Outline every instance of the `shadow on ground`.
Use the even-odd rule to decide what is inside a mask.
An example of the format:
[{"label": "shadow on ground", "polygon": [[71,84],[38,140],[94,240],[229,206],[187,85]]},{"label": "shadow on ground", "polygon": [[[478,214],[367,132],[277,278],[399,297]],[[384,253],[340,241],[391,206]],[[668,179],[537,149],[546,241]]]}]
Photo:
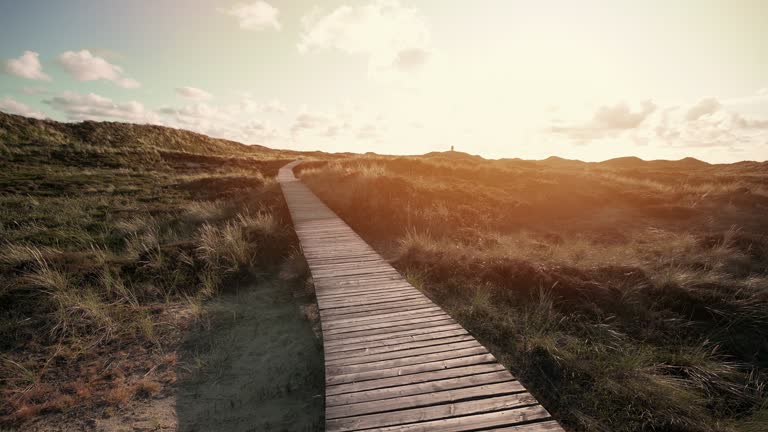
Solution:
[{"label": "shadow on ground", "polygon": [[302,314],[302,305],[313,303],[313,297],[305,292],[301,280],[284,281],[278,280],[242,288],[237,293],[225,295],[206,306],[206,326],[190,338],[186,345],[182,365],[176,409],[179,431],[311,431],[322,430],[323,400],[323,366],[322,347],[312,328],[313,323]]}]

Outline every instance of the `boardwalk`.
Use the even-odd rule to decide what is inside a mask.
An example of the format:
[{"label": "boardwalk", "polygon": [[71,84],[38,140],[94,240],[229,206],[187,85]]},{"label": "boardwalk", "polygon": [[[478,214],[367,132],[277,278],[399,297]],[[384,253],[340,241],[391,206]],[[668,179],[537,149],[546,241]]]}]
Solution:
[{"label": "boardwalk", "polygon": [[294,162],[281,169],[278,178],[288,205],[299,240],[313,277],[320,313],[325,355],[326,405],[326,431],[466,431],[483,430],[528,432],[563,431],[555,420],[490,353],[440,308],[411,285],[293,175]]}]

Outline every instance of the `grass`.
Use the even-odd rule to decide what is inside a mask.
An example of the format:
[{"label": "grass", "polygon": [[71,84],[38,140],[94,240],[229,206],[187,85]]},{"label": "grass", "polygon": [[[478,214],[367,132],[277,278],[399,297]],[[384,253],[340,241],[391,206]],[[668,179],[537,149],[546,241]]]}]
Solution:
[{"label": "grass", "polygon": [[205,302],[232,286],[276,274],[283,259],[291,253],[294,240],[287,228],[288,214],[274,177],[292,154],[210,138],[188,132],[159,127],[90,122],[70,124],[34,120],[0,113],[0,238],[0,407],[0,426],[22,426],[53,412],[81,419],[95,415],[107,415],[137,399],[150,398],[164,392],[177,381],[175,352],[189,326],[203,313]]},{"label": "grass", "polygon": [[768,240],[765,164],[688,167],[642,163],[619,168],[610,164],[557,163],[508,160],[489,161],[457,154],[420,157],[364,157],[299,165],[300,177],[332,208],[387,257],[413,282],[477,336],[570,431],[750,431],[766,429],[768,334]]}]

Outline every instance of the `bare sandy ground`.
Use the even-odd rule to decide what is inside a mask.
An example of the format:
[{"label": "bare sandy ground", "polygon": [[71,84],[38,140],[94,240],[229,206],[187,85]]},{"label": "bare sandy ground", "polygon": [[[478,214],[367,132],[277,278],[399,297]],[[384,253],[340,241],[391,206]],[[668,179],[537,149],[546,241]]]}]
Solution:
[{"label": "bare sandy ground", "polygon": [[[179,353],[178,384],[152,399],[136,400],[108,415],[76,419],[58,414],[44,417],[38,422],[26,426],[25,431],[96,431],[100,432],[173,431],[201,432],[230,431],[319,431],[323,429],[323,357],[313,293],[303,278],[285,277],[238,288],[235,292],[222,295],[205,306],[201,323],[188,337]],[[17,432],[1,428],[0,432]]]},{"label": "bare sandy ground", "polygon": [[312,298],[301,288],[299,280],[289,281],[278,280],[243,289],[238,293],[226,296],[208,306],[210,318],[210,329],[197,334],[188,342],[182,362],[192,372],[181,375],[175,407],[179,431],[313,431],[322,429],[323,393],[323,369],[322,346],[302,308],[311,302]]}]

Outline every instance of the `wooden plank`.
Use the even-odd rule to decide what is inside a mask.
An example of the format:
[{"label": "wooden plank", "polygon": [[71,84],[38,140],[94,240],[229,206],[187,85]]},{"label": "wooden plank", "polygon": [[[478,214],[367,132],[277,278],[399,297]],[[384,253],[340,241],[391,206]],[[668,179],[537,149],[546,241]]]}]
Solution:
[{"label": "wooden plank", "polygon": [[459,324],[451,324],[435,327],[413,329],[407,330],[395,331],[388,333],[349,338],[340,339],[336,341],[325,341],[323,346],[330,347],[335,347],[343,345],[351,345],[366,342],[380,341],[385,339],[400,338],[400,337],[413,336],[428,334],[452,330],[464,330]]},{"label": "wooden plank", "polygon": [[464,366],[476,365],[486,363],[492,363],[496,361],[494,357],[490,354],[482,354],[473,356],[456,358],[456,359],[441,360],[400,367],[361,372],[332,375],[326,374],[326,386],[392,377],[397,377],[406,375],[447,369]]},{"label": "wooden plank", "polygon": [[387,264],[384,260],[377,256],[371,256],[369,257],[360,257],[346,258],[348,259],[334,257],[332,258],[326,257],[323,259],[312,259],[312,267],[320,269],[332,268],[338,266],[345,265],[358,266]]},{"label": "wooden plank", "polygon": [[[318,270],[316,265],[312,265],[313,278],[318,279],[322,278],[318,275],[325,275],[340,276],[344,275],[367,274],[377,271],[383,267],[382,263],[373,261],[373,262],[360,263],[359,261],[350,263],[336,264],[329,266]],[[317,273],[318,277],[315,277],[315,273]]]},{"label": "wooden plank", "polygon": [[428,299],[414,299],[387,303],[383,304],[367,305],[321,310],[321,315],[328,316],[339,317],[347,315],[362,313],[372,313],[378,311],[393,311],[398,309],[401,307],[424,306],[428,306],[432,304]]},{"label": "wooden plank", "polygon": [[[406,281],[401,275],[392,273],[381,274],[365,275],[360,276],[340,277],[319,281],[323,287],[334,288],[341,288],[369,283],[385,283],[389,281]],[[323,280],[327,278],[319,278]]]},{"label": "wooden plank", "polygon": [[343,333],[347,333],[357,331],[394,327],[403,325],[445,320],[450,318],[449,316],[439,311],[427,316],[419,316],[418,318],[406,317],[403,319],[385,319],[380,321],[359,323],[357,325],[353,325],[331,329],[324,329],[324,334],[331,335]]},{"label": "wooden plank", "polygon": [[362,330],[346,333],[342,335],[336,334],[323,335],[329,342],[341,339],[347,340],[349,338],[369,336],[373,336],[381,334],[389,334],[392,332],[413,330],[439,327],[456,323],[450,318],[446,317],[446,318],[440,320],[421,323],[407,324],[384,328],[366,330]]},{"label": "wooden plank", "polygon": [[553,420],[552,420],[521,425],[490,429],[486,432],[562,432],[562,429],[557,422]]},{"label": "wooden plank", "polygon": [[339,366],[326,366],[326,374],[330,376],[343,375],[388,369],[401,368],[405,366],[428,363],[472,356],[487,354],[487,350],[481,346],[476,347],[454,350],[431,354],[423,355],[416,357],[401,358],[360,364]]},{"label": "wooden plank", "polygon": [[403,388],[409,385],[417,385],[437,381],[479,375],[502,371],[509,374],[499,363],[483,363],[480,364],[450,368],[396,376],[339,384],[326,387],[326,393],[328,400],[333,396],[359,394],[361,398],[366,396],[366,392],[373,391],[378,389],[393,388],[399,387]]},{"label": "wooden plank", "polygon": [[386,268],[380,265],[376,266],[363,268],[323,270],[313,270],[313,279],[317,280],[329,278],[338,279],[343,279],[349,277],[364,275],[370,277],[377,277],[387,275],[397,275],[397,277],[402,277],[395,270]]},{"label": "wooden plank", "polygon": [[401,292],[404,290],[419,292],[410,286],[409,286],[406,281],[396,281],[380,284],[373,283],[367,284],[362,284],[357,286],[341,288],[340,289],[323,286],[321,282],[315,285],[316,291],[321,293],[324,296],[332,297],[333,296],[339,296],[343,298],[356,295],[367,294],[375,294],[377,293],[384,294],[392,292]]},{"label": "wooden plank", "polygon": [[368,298],[395,297],[404,294],[414,292],[413,288],[407,287],[395,287],[397,286],[383,290],[369,289],[365,290],[355,291],[351,293],[346,293],[342,294],[338,293],[329,293],[324,291],[322,294],[323,300],[342,300],[354,296],[365,296]]},{"label": "wooden plank", "polygon": [[353,306],[339,307],[325,311],[331,315],[338,315],[349,314],[359,312],[365,312],[386,309],[396,309],[402,306],[403,307],[418,305],[430,305],[434,304],[427,298],[417,298],[415,299],[407,299],[387,302],[382,304],[377,304]]},{"label": "wooden plank", "polygon": [[472,348],[483,347],[475,340],[471,340],[447,344],[435,345],[425,347],[410,349],[393,351],[382,353],[343,358],[325,361],[326,366],[349,366],[359,364],[367,364],[373,362],[406,358],[417,360],[426,355],[436,354],[444,352],[452,352]]},{"label": "wooden plank", "polygon": [[433,393],[448,390],[473,387],[504,382],[513,382],[514,391],[524,391],[524,389],[506,370],[488,373],[458,377],[421,383],[411,383],[404,385],[343,394],[326,396],[326,406],[336,406],[389,399],[415,395]]},{"label": "wooden plank", "polygon": [[[523,392],[524,388],[518,382],[501,382],[477,386],[439,391],[429,393],[404,396],[380,400],[347,404],[327,407],[326,412],[326,419],[334,419],[395,411],[412,408],[449,403],[454,403],[471,399],[513,394]],[[523,400],[520,404],[535,403],[534,398]]]},{"label": "wooden plank", "polygon": [[374,316],[379,314],[388,313],[393,313],[401,311],[404,312],[415,310],[423,309],[428,307],[432,307],[432,304],[426,304],[424,305],[417,305],[405,306],[391,310],[385,310],[370,312],[361,312],[343,315],[335,317],[331,316],[321,317],[325,320],[348,319],[369,316]]},{"label": "wooden plank", "polygon": [[403,321],[410,319],[416,319],[427,318],[435,316],[447,316],[442,310],[432,307],[419,310],[415,313],[405,312],[399,312],[367,317],[354,318],[354,321],[338,321],[325,323],[322,328],[326,331],[363,325],[385,322]]},{"label": "wooden plank", "polygon": [[[519,411],[524,411],[529,405],[537,403],[529,393],[522,393],[469,401],[444,404],[428,407],[401,410],[390,413],[363,415],[354,417],[330,419],[326,419],[326,432],[341,432],[376,427],[382,427],[396,425],[406,425],[410,423],[463,416],[471,414],[483,413],[515,408],[523,408]],[[518,418],[525,417],[522,413]]]},{"label": "wooden plank", "polygon": [[405,317],[414,315],[427,314],[435,312],[443,313],[441,309],[433,305],[423,308],[410,311],[399,311],[391,313],[371,315],[356,318],[338,319],[330,319],[327,321],[322,323],[325,329],[331,329],[340,326],[344,326],[347,324],[364,322],[365,321],[374,321],[382,319],[397,317]]},{"label": "wooden plank", "polygon": [[320,287],[315,290],[320,292],[324,300],[343,301],[348,301],[353,300],[359,297],[364,297],[370,299],[381,297],[389,297],[399,295],[424,295],[418,291],[401,283],[397,283],[385,288],[378,289],[371,287],[358,287],[346,289],[342,292],[335,292],[330,289]]},{"label": "wooden plank", "polygon": [[[358,269],[346,270],[342,269],[329,272],[319,272],[317,276],[313,275],[313,281],[330,288],[337,287],[338,283],[342,282],[359,280],[363,276],[367,282],[375,278],[377,283],[379,279],[396,278],[391,280],[397,280],[404,281],[399,274],[395,275],[392,270],[383,270],[371,268]],[[352,283],[359,285],[361,283]]]},{"label": "wooden plank", "polygon": [[428,300],[425,296],[418,292],[402,293],[394,297],[389,296],[387,297],[369,298],[364,296],[354,296],[350,299],[336,300],[329,300],[324,298],[321,305],[321,309],[327,309],[353,307],[370,305],[391,304],[395,301],[417,300],[416,299]]},{"label": "wooden plank", "polygon": [[[377,427],[365,429],[366,432],[439,432],[461,432],[483,430],[490,427],[515,425],[520,423],[548,419],[550,418],[549,413],[540,404],[516,409],[506,409],[501,411],[429,421],[386,427]],[[554,430],[562,432],[561,428]],[[524,432],[532,432],[530,429]]]},{"label": "wooden plank", "polygon": [[331,359],[335,356],[345,356],[354,355],[359,352],[382,352],[443,343],[442,340],[450,340],[456,337],[457,340],[475,339],[460,327],[459,329],[439,332],[431,332],[426,334],[393,338],[369,342],[356,343],[341,345],[325,349],[325,354],[327,358]]},{"label": "wooden plank", "polygon": [[340,312],[353,308],[367,307],[378,308],[391,306],[393,302],[422,301],[431,303],[428,298],[418,293],[401,293],[400,295],[383,297],[369,298],[362,295],[355,299],[345,299],[341,300],[324,298],[318,299],[318,304],[321,310],[334,310]]}]

